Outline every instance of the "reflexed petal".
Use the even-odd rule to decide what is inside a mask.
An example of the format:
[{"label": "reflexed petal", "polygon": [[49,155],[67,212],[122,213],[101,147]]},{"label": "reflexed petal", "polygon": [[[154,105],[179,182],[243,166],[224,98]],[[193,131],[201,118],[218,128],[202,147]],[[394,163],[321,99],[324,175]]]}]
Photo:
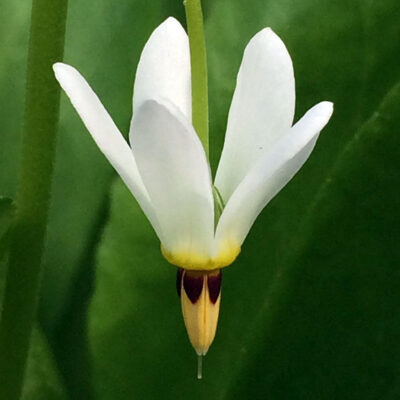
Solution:
[{"label": "reflexed petal", "polygon": [[237,188],[229,200],[219,221],[216,234],[217,245],[222,241],[230,241],[242,244],[255,219],[268,202],[284,187],[306,161],[314,146],[320,132],[329,120],[333,111],[333,105],[329,102],[322,102],[310,109],[274,146],[251,170]]},{"label": "reflexed petal", "polygon": [[[214,224],[213,217],[213,202],[210,171],[202,145],[191,125],[177,108],[171,104],[161,103],[151,100],[144,103],[135,113],[132,123],[132,128],[134,132],[132,147],[142,179],[156,211],[158,220],[164,235],[163,247],[168,253],[172,253],[181,259],[188,258],[209,257],[212,245]],[[185,267],[185,260],[179,265]]]},{"label": "reflexed petal", "polygon": [[68,65],[60,63],[56,63],[53,67],[55,75],[61,86],[70,99],[72,104],[80,116],[86,127],[100,149],[119,174],[127,186],[135,197],[153,225],[157,232],[157,224],[149,198],[138,171],[131,149],[121,134],[119,130],[97,96],[83,77],[76,69]]},{"label": "reflexed petal", "polygon": [[157,28],[153,32],[143,49],[137,69],[134,87],[133,108],[135,113],[142,103],[148,100],[159,99],[165,99],[174,105],[191,121],[191,89],[190,56],[188,37],[184,29],[176,19],[170,17]]},{"label": "reflexed petal", "polygon": [[226,203],[238,185],[257,160],[269,152],[275,143],[291,126],[293,121],[295,102],[295,91],[293,69],[291,59],[283,42],[271,29],[266,28],[254,36],[246,47],[237,79],[237,83],[229,113],[227,129],[224,146],[216,176],[216,185]]}]

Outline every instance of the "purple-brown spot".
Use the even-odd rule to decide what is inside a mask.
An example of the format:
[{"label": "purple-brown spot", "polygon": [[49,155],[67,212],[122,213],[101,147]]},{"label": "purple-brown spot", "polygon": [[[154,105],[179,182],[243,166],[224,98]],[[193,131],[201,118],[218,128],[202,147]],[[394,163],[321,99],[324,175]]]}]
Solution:
[{"label": "purple-brown spot", "polygon": [[182,278],[184,270],[183,268],[178,268],[177,270],[176,283],[176,287],[178,296],[179,296],[180,298],[181,294]]},{"label": "purple-brown spot", "polygon": [[208,275],[208,279],[207,282],[209,293],[210,301],[214,304],[216,303],[220,294],[221,290],[222,278],[222,273],[219,269],[216,273],[212,273]]},{"label": "purple-brown spot", "polygon": [[201,273],[189,271],[186,270],[183,276],[183,286],[186,293],[191,302],[195,304],[199,298],[203,290],[204,282],[205,275]]}]

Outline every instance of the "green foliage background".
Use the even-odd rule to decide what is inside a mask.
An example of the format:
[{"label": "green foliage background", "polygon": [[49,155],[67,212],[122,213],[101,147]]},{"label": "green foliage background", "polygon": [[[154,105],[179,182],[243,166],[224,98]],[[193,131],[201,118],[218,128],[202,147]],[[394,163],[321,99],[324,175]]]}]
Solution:
[{"label": "green foliage background", "polygon": [[[25,400],[80,399],[114,400],[175,398],[210,399],[400,399],[400,194],[400,9],[396,0],[373,1],[283,0],[203,0],[209,65],[211,158],[214,171],[222,147],[227,115],[243,50],[250,38],[264,26],[271,26],[286,43],[294,62],[297,94],[296,119],[321,99],[335,102],[335,113],[304,168],[261,214],[249,235],[237,262],[224,271],[223,300],[218,335],[205,360],[204,381],[195,380],[195,355],[188,342],[174,288],[175,270],[161,258],[158,241],[137,204],[98,150],[68,101],[63,96],[55,173],[38,328],[34,335],[24,394]],[[153,29],[171,14],[184,22],[182,3],[171,0],[131,0],[126,2],[69,0],[65,61],[77,67],[86,76],[123,132],[128,132],[134,72],[143,46]],[[0,195],[13,198],[15,194],[24,96],[30,3],[22,0],[6,0],[0,4]],[[4,280],[4,249],[12,206],[10,200],[0,199],[0,289]]]}]

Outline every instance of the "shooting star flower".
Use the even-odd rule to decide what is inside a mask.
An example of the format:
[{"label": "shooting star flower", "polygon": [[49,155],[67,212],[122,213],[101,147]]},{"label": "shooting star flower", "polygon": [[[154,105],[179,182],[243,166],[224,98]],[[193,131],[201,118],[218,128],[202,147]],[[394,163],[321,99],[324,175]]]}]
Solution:
[{"label": "shooting star flower", "polygon": [[281,39],[269,28],[263,29],[251,39],[244,52],[229,113],[225,141],[214,184],[212,179],[206,154],[191,122],[191,73],[188,35],[175,19],[169,18],[152,33],[141,55],[134,84],[133,111],[128,144],[95,93],[75,68],[58,62],[54,67],[56,77],[100,149],[119,174],[145,213],[161,242],[162,253],[169,262],[179,267],[177,281],[186,327],[192,344],[199,355],[205,355],[214,338],[217,324],[221,292],[221,268],[228,266],[235,260],[248,233],[257,216],[270,200],[286,185],[308,158],[322,129],[331,117],[333,106],[331,102],[322,102],[313,107],[293,126],[295,102],[295,84],[291,59]]}]

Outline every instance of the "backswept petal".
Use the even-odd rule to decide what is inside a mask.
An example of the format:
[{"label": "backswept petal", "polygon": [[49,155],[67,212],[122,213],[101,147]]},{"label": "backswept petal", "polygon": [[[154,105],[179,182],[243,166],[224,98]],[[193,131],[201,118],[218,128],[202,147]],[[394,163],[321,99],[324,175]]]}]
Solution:
[{"label": "backswept petal", "polygon": [[136,73],[134,88],[133,107],[135,113],[143,102],[154,99],[166,99],[175,106],[191,121],[191,88],[190,55],[188,36],[179,22],[175,19],[170,17],[154,30],[146,44],[142,52]]},{"label": "backswept petal", "polygon": [[136,199],[148,217],[157,232],[158,226],[149,197],[140,177],[132,151],[103,105],[97,96],[83,77],[74,67],[61,63],[56,63],[53,67],[57,79],[84,123],[99,148],[121,177]]},{"label": "backswept petal", "polygon": [[257,216],[266,205],[289,181],[306,161],[314,146],[320,132],[329,120],[333,111],[333,105],[329,102],[322,102],[312,108],[274,145],[272,149],[259,160],[239,185],[229,200],[222,214],[217,227],[216,236],[216,245],[220,247],[220,243],[230,242],[242,244]]},{"label": "backswept petal", "polygon": [[164,235],[163,245],[165,254],[173,254],[166,259],[179,258],[179,266],[186,267],[194,260],[208,257],[212,249],[213,231],[213,201],[211,185],[211,175],[204,150],[192,126],[177,108],[170,104],[150,100],[143,103],[140,108],[136,111],[132,121],[133,139],[132,147],[142,179],[156,211],[158,220]]},{"label": "backswept petal", "polygon": [[226,203],[229,198],[241,181],[257,160],[269,152],[276,142],[292,125],[295,105],[295,92],[293,68],[290,56],[283,42],[270,28],[265,28],[254,36],[246,47],[238,75],[236,87],[230,109],[224,146],[216,176],[216,185]]}]

